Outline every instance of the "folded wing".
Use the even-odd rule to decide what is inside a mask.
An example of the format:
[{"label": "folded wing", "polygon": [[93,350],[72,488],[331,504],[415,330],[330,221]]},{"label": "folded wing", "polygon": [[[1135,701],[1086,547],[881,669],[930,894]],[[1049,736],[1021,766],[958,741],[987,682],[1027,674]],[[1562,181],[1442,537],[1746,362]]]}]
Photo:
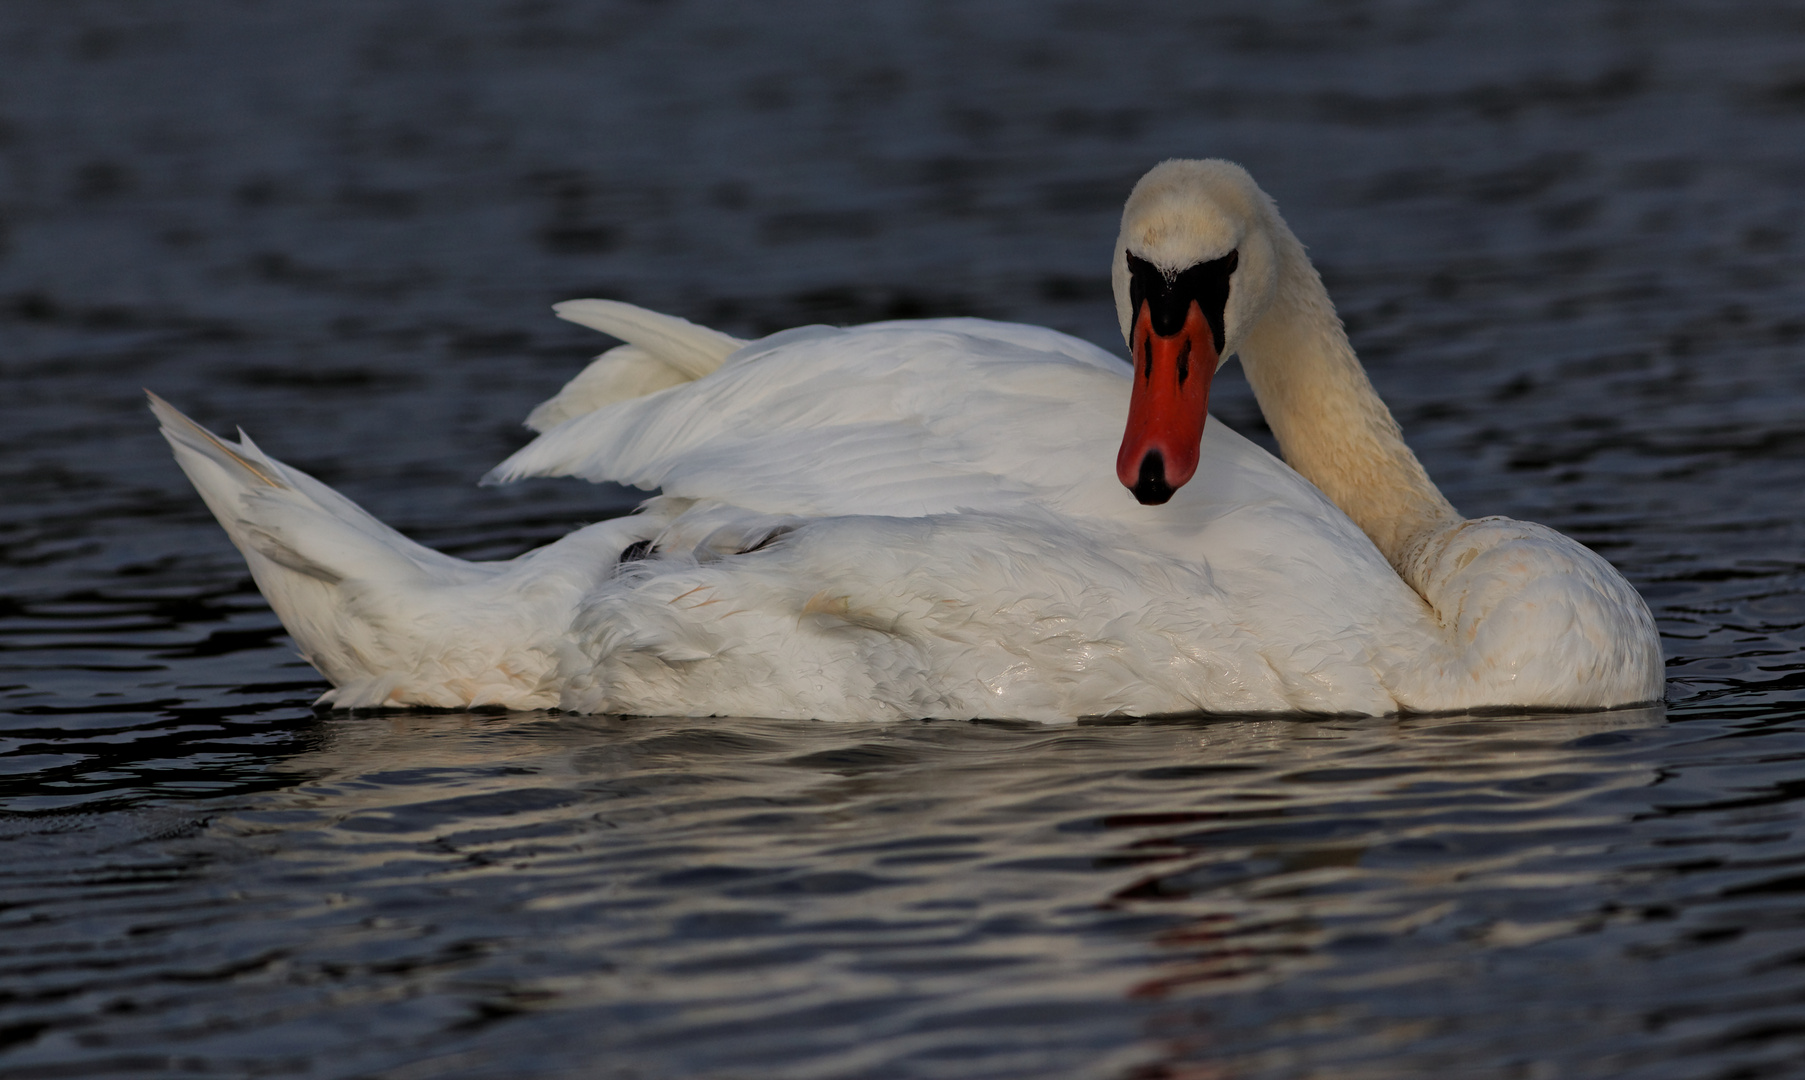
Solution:
[{"label": "folded wing", "polygon": [[1088,343],[1047,330],[968,318],[841,328],[811,327],[790,331],[739,348],[707,379],[677,384],[564,419],[492,471],[490,483],[536,476],[570,476],[660,489],[668,495],[723,501],[767,513],[918,515],[953,511],[1006,509],[1031,504],[1074,510],[1128,501],[1109,468],[1129,383],[1126,365]]}]

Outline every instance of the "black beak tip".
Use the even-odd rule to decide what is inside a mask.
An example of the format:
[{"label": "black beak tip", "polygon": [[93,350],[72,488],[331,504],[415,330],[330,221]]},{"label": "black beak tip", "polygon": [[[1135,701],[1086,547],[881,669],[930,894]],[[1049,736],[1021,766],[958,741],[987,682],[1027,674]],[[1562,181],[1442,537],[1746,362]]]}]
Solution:
[{"label": "black beak tip", "polygon": [[1137,479],[1131,490],[1139,502],[1144,505],[1158,505],[1166,503],[1177,490],[1165,480],[1163,457],[1158,450],[1151,450],[1143,458]]}]

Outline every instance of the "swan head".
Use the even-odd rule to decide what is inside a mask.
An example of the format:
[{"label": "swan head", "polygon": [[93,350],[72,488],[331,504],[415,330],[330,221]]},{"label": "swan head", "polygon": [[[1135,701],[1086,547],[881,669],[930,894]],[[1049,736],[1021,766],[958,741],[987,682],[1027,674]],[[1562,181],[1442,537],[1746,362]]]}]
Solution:
[{"label": "swan head", "polygon": [[1222,160],[1169,160],[1155,167],[1139,181],[1126,201],[1111,274],[1119,320],[1135,368],[1130,411],[1117,462],[1117,476],[1143,504],[1162,504],[1196,473],[1211,381],[1218,367],[1235,352],[1276,293],[1277,261],[1273,238],[1276,209],[1243,168]]}]

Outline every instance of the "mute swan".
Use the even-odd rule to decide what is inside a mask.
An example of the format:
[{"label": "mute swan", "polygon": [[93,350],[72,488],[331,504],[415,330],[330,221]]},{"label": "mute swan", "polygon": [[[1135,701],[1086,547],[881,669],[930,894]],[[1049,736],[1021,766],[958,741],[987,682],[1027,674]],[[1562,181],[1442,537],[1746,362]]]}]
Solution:
[{"label": "mute swan", "polygon": [[[1643,600],[1602,557],[1546,527],[1497,517],[1463,520],[1431,482],[1361,369],[1317,274],[1271,200],[1240,167],[1221,161],[1166,161],[1144,176],[1127,200],[1112,267],[1116,308],[1135,366],[1052,330],[968,318],[793,329],[752,343],[620,303],[589,300],[558,305],[559,315],[623,339],[528,418],[541,434],[488,477],[571,476],[663,489],[634,515],[594,524],[508,562],[467,563],[412,543],[312,478],[265,455],[248,439],[222,441],[153,396],[164,435],[307,659],[335,685],[320,701],[342,708],[406,705],[875,720],[915,717],[1067,719],[1082,715],[1271,710],[1377,714],[1513,706],[1594,709],[1659,699],[1663,658]],[[1289,466],[1205,415],[1210,378],[1226,356],[1238,354]]]}]

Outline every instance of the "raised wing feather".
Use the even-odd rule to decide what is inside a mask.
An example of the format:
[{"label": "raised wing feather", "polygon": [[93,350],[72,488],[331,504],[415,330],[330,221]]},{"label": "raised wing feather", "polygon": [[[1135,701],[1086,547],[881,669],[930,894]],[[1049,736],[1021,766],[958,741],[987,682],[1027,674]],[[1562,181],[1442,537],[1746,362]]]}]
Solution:
[{"label": "raised wing feather", "polygon": [[667,364],[689,379],[699,379],[714,371],[726,357],[746,343],[738,339],[679,317],[652,311],[619,301],[595,299],[563,301],[553,306],[559,317],[616,337]]}]

